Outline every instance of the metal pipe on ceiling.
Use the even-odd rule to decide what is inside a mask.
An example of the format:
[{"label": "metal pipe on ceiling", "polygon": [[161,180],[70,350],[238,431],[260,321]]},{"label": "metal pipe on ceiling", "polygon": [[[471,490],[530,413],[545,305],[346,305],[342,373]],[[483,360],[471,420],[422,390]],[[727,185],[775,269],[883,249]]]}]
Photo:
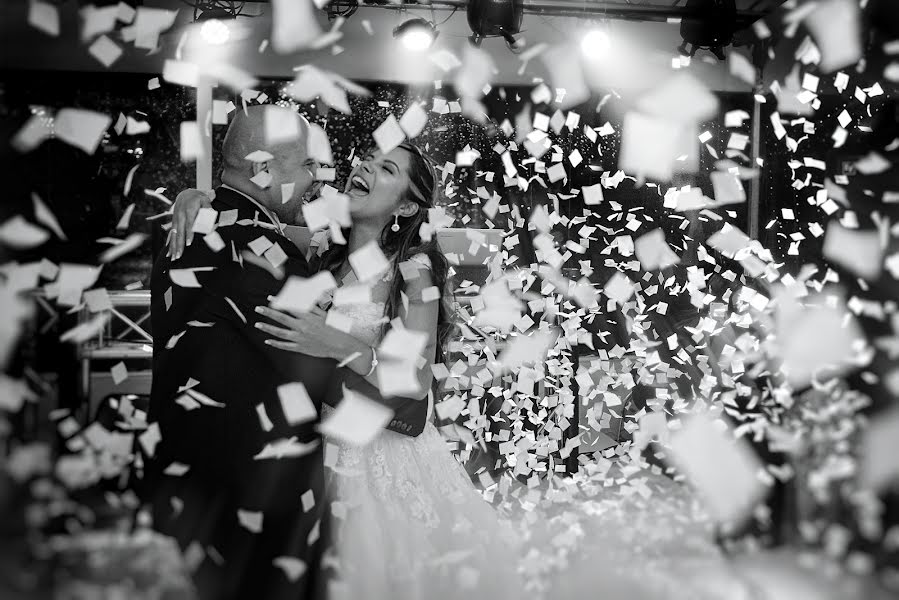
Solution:
[{"label": "metal pipe on ceiling", "polygon": [[[621,20],[656,21],[703,16],[702,12],[685,6],[642,4],[626,4],[618,2],[571,0],[521,0],[524,13],[538,14],[549,16],[561,16],[580,17],[587,16]],[[466,9],[469,0],[432,0],[431,4],[425,5],[416,3],[388,4],[357,2],[353,0],[334,0],[328,5],[338,9],[346,9],[355,6],[397,10],[421,9],[450,10]],[[737,10],[737,27],[744,27],[765,16],[770,11],[758,10]]]}]

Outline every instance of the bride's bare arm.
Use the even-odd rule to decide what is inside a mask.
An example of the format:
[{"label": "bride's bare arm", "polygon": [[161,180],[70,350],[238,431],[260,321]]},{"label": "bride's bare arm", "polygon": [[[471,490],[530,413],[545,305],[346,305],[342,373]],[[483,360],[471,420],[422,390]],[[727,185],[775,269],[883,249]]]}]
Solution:
[{"label": "bride's bare arm", "polygon": [[443,299],[424,299],[423,294],[427,297],[429,289],[434,288],[434,278],[429,267],[421,265],[418,271],[419,277],[407,280],[403,290],[408,302],[408,309],[399,314],[404,315],[403,322],[407,329],[423,333],[428,337],[422,356],[418,358],[419,366],[416,373],[420,388],[420,393],[426,393],[430,387],[433,376],[432,366],[436,359],[438,336],[437,332],[439,311],[439,304]]},{"label": "bride's bare arm", "polygon": [[[380,387],[377,369],[371,373],[373,350],[371,346],[348,333],[330,327],[325,324],[326,314],[320,309],[316,308],[306,313],[290,315],[261,305],[255,311],[279,325],[259,322],[255,326],[275,338],[267,341],[269,345],[285,350],[342,361],[354,356],[345,366],[376,387]],[[416,391],[398,397],[418,400],[429,390],[433,375],[431,368],[436,356],[439,300],[424,300],[421,295],[435,284],[429,267],[422,265],[418,277],[407,280],[404,286],[404,293],[408,301],[400,311],[405,328],[425,334],[427,341],[421,357],[408,357],[416,360],[416,376],[420,388]]]}]

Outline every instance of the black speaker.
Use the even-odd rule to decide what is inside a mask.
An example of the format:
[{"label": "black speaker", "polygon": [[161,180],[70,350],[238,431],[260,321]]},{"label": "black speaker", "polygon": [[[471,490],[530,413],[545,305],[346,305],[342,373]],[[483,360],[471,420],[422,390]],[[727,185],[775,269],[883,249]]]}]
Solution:
[{"label": "black speaker", "polygon": [[467,10],[467,19],[473,34],[472,39],[477,44],[482,38],[500,36],[506,39],[510,44],[514,43],[513,35],[519,33],[523,14],[523,5],[522,0],[469,0]]},{"label": "black speaker", "polygon": [[[681,21],[680,31],[684,42],[681,52],[692,56],[698,48],[707,48],[723,60],[723,48],[733,42],[737,14],[735,0],[687,0],[685,7],[687,14]],[[693,46],[691,51],[685,50],[688,44]]]}]

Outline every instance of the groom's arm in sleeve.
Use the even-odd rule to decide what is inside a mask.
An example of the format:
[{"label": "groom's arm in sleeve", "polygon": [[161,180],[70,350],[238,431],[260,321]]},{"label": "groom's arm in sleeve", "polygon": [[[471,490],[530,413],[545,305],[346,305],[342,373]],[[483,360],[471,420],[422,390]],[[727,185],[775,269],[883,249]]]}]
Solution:
[{"label": "groom's arm in sleeve", "polygon": [[401,397],[384,397],[378,388],[370,383],[347,367],[337,368],[332,391],[328,397],[333,398],[343,398],[342,385],[359,393],[376,402],[391,408],[394,412],[393,418],[385,429],[413,437],[417,436],[422,432],[427,421],[428,407],[427,391],[421,399],[412,399]]},{"label": "groom's arm in sleeve", "polygon": [[[218,318],[227,320],[239,329],[257,351],[280,363],[287,361],[295,367],[297,380],[309,384],[309,395],[318,406],[326,399],[341,399],[343,385],[394,411],[394,417],[386,429],[410,436],[417,436],[422,432],[427,419],[428,405],[426,393],[418,400],[401,397],[386,397],[373,385],[347,367],[337,367],[325,386],[311,383],[319,380],[319,370],[334,366],[332,360],[311,357],[276,348],[265,343],[268,336],[254,327],[258,316],[254,308],[269,305],[268,296],[277,295],[284,283],[265,269],[247,262],[242,264],[233,260],[227,247],[218,253],[214,253],[202,244],[195,244],[185,254],[176,266],[183,268],[189,267],[216,266],[213,271],[196,273],[204,291],[210,295],[210,306]],[[238,253],[260,235],[260,228],[246,228],[230,232]],[[305,259],[291,256],[286,270],[292,274],[308,278],[311,273]],[[285,244],[286,240],[273,232],[263,231],[262,235],[274,243]]]}]

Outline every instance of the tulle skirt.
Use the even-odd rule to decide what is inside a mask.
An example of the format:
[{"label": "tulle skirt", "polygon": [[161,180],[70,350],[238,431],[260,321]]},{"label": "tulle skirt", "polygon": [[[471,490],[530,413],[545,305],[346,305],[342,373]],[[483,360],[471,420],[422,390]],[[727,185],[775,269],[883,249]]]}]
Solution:
[{"label": "tulle skirt", "polygon": [[679,485],[660,474],[647,471],[625,473],[616,485],[592,485],[582,477],[542,494],[540,503],[520,502],[501,513],[477,491],[463,467],[455,460],[438,430],[430,424],[416,439],[387,432],[363,449],[329,443],[326,449],[335,541],[329,561],[338,575],[329,588],[330,599],[419,600],[554,598],[600,598],[604,600],[743,600],[755,597],[711,543],[712,530],[697,501]]},{"label": "tulle skirt", "polygon": [[326,464],[330,465],[329,490],[332,500],[335,565],[338,576],[329,589],[330,599],[408,600],[429,599],[445,600],[519,598],[523,588],[516,572],[520,538],[475,489],[463,467],[456,461],[437,429],[429,423],[420,436],[413,438],[385,431],[366,448],[329,444],[326,448]]}]

